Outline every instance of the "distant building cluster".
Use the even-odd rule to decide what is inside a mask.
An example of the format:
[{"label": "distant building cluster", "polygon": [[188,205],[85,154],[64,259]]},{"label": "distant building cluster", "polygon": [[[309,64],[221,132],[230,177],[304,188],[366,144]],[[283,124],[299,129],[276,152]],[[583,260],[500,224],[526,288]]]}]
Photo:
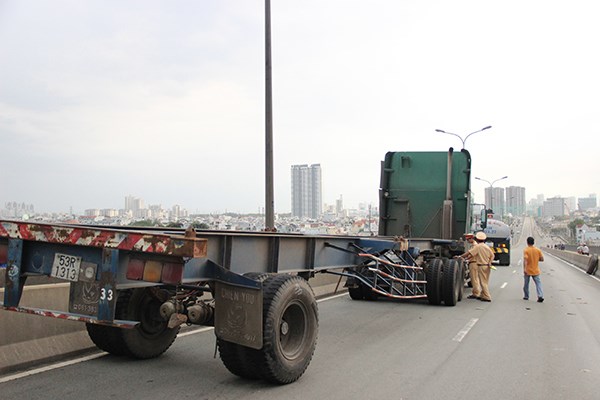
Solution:
[{"label": "distant building cluster", "polygon": [[146,207],[143,199],[129,195],[125,197],[124,209],[87,209],[83,212],[85,217],[94,218],[121,218],[131,220],[150,219],[170,221],[177,221],[183,218],[187,218],[189,214],[187,210],[178,205],[174,205],[171,209],[166,210],[162,208],[162,205],[151,205]]},{"label": "distant building cluster", "polygon": [[33,204],[19,203],[14,201],[5,203],[4,209],[0,209],[0,216],[8,218],[23,218],[21,217],[34,214],[34,208]]},{"label": "distant building cluster", "polygon": [[524,187],[512,186],[507,187],[506,189],[501,187],[490,187],[485,188],[485,203],[487,208],[493,210],[495,215],[502,216],[509,214],[513,216],[520,216],[525,214],[526,210],[526,193]]},{"label": "distant building cluster", "polygon": [[536,199],[532,199],[529,204],[530,215],[549,218],[567,216],[572,215],[577,212],[584,212],[597,209],[598,205],[597,201],[596,194],[591,194],[587,197],[580,197],[582,198],[556,196],[545,199],[544,195],[538,195]]}]

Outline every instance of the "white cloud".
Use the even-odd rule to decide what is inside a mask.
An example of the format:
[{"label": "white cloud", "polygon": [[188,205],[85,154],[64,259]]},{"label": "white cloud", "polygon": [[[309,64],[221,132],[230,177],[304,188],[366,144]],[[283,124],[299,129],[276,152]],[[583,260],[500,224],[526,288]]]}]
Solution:
[{"label": "white cloud", "polygon": [[[441,2],[337,1],[274,2],[272,6],[274,118],[275,200],[277,212],[290,210],[289,167],[296,163],[320,163],[323,167],[325,201],[331,203],[342,194],[348,207],[364,201],[378,202],[379,163],[387,151],[443,150],[462,145],[457,138],[434,132],[437,128],[463,135],[490,124],[494,128],[468,138],[467,147],[473,156],[473,174],[491,180],[507,174],[506,185],[526,186],[528,198],[540,193],[581,196],[600,191],[596,153],[600,141],[596,119],[600,61],[594,50],[600,29],[595,22],[595,2],[506,2],[496,5],[474,1]],[[127,193],[146,198],[146,203],[180,204],[194,211],[234,210],[255,212],[264,202],[264,106],[263,1],[232,0],[216,2],[111,2],[39,1],[34,8],[13,0],[3,2],[0,14],[0,51],[8,61],[0,65],[0,144],[6,151],[0,162],[2,171],[0,201],[25,201],[47,210],[119,207]],[[484,185],[474,181],[473,190],[481,197]]]}]

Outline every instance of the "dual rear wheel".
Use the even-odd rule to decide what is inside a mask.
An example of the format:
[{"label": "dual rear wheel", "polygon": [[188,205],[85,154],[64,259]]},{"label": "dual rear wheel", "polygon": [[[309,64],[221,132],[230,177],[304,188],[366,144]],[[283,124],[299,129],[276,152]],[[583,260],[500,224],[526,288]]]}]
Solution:
[{"label": "dual rear wheel", "polygon": [[439,305],[443,302],[447,306],[455,306],[458,302],[462,300],[464,283],[464,266],[459,260],[443,258],[436,258],[431,261],[428,266],[426,272],[426,277],[427,283],[426,287],[428,300],[430,304]]}]

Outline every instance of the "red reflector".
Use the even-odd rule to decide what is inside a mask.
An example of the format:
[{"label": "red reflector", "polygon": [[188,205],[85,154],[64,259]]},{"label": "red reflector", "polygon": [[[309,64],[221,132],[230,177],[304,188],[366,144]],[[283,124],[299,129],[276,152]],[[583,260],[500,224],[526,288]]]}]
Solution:
[{"label": "red reflector", "polygon": [[0,264],[7,264],[8,260],[8,246],[6,245],[0,245]]},{"label": "red reflector", "polygon": [[174,284],[178,284],[182,283],[183,271],[183,264],[166,263],[163,265],[162,276],[162,282],[167,283]]},{"label": "red reflector", "polygon": [[133,280],[142,280],[144,271],[145,261],[137,259],[130,259],[128,265],[126,274],[126,278]]}]

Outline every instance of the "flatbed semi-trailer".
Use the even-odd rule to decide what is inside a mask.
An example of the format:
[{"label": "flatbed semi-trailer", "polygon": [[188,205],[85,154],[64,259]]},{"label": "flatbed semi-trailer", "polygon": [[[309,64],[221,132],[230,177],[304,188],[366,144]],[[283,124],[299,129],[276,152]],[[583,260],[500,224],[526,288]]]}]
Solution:
[{"label": "flatbed semi-trailer", "polygon": [[[456,260],[420,256],[420,249],[429,254],[449,242],[426,239],[408,240],[396,237],[326,236],[255,232],[212,231],[102,228],[78,225],[46,224],[17,221],[0,221],[0,265],[5,267],[5,295],[1,306],[4,310],[84,322],[92,341],[101,349],[113,354],[138,358],[153,358],[163,353],[171,346],[182,323],[214,326],[220,357],[227,368],[236,375],[251,379],[263,379],[277,383],[289,383],[298,379],[308,366],[316,346],[318,327],[318,309],[309,281],[316,273],[333,273],[350,278],[349,290],[351,298],[372,300],[380,296],[396,298],[427,298],[430,303],[453,305],[459,300],[462,284],[456,274],[451,282],[441,275],[442,265],[450,263],[460,270]],[[27,277],[42,275],[70,282],[69,311],[50,310],[43,307],[23,307],[19,303]]]}]

